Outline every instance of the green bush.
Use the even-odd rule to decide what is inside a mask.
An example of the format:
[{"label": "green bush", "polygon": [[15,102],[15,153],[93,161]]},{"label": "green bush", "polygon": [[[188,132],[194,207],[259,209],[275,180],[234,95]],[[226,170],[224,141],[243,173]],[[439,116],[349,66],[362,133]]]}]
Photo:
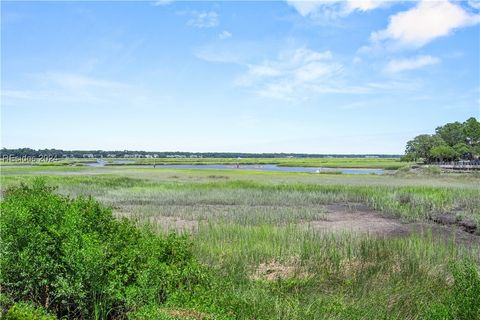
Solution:
[{"label": "green bush", "polygon": [[57,194],[41,180],[36,180],[32,186],[22,185],[8,189],[1,204],[0,228],[1,232],[0,253],[2,257],[0,264],[0,284],[3,292],[15,301],[29,301],[50,311],[59,317],[76,318],[114,318],[135,310],[146,304],[163,304],[171,297],[191,295],[208,280],[206,272],[192,255],[188,238],[176,235],[162,236],[145,229],[139,229],[126,220],[114,219],[110,209],[104,207],[92,198],[82,198],[73,199]]},{"label": "green bush", "polygon": [[432,165],[428,165],[423,167],[423,171],[425,174],[432,175],[440,175],[442,171],[441,170],[438,166]]},{"label": "green bush", "polygon": [[10,308],[3,318],[5,320],[55,320],[56,317],[49,314],[42,308],[37,308],[30,304],[24,303],[16,303]]}]

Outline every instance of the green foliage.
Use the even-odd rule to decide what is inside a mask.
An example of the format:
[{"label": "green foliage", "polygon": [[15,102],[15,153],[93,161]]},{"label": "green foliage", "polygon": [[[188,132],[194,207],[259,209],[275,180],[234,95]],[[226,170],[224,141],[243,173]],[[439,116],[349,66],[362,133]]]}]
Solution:
[{"label": "green foliage", "polygon": [[472,156],[474,152],[473,153],[473,148],[468,145],[467,144],[462,142],[463,143],[458,143],[453,146],[454,151],[455,151],[460,158],[464,158],[464,159],[468,158]]},{"label": "green foliage", "polygon": [[422,318],[431,320],[452,319],[467,320],[476,319],[480,319],[480,272],[476,263],[470,259],[461,259],[450,264],[450,269],[453,279],[453,284],[452,289],[440,296],[440,299],[434,303],[427,305],[423,312]]},{"label": "green foliage", "polygon": [[480,146],[480,122],[478,122],[476,118],[472,117],[471,117],[463,124],[464,128],[464,132],[466,137],[467,143],[475,147],[476,146]]},{"label": "green foliage", "polygon": [[31,304],[25,303],[16,303],[9,309],[2,319],[7,320],[55,320],[56,317],[48,313],[42,308],[36,307]]},{"label": "green foliage", "polygon": [[466,138],[466,137],[463,124],[459,122],[455,122],[453,123],[447,123],[446,125],[439,127],[436,128],[436,134],[444,140],[449,146],[453,146],[458,143],[464,142]]},{"label": "green foliage", "polygon": [[430,175],[437,175],[441,174],[441,169],[437,166],[428,165],[421,168],[423,169],[423,173]]},{"label": "green foliage", "polygon": [[416,137],[412,140],[407,143],[406,154],[415,160],[423,159],[425,160],[429,158],[430,150],[434,147],[439,146],[445,144],[445,142],[439,136],[423,134]]},{"label": "green foliage", "polygon": [[441,161],[450,160],[455,160],[458,156],[457,152],[451,147],[447,145],[440,145],[434,147],[430,149],[429,154],[429,159],[432,160],[437,160]]},{"label": "green foliage", "polygon": [[[445,175],[438,177],[414,173],[402,177],[390,175],[376,176],[324,175],[221,172],[230,179],[218,179],[219,171],[148,170],[137,168],[109,168],[110,175],[98,174],[79,175],[77,171],[69,175],[64,167],[49,170],[48,182],[59,184],[59,191],[74,194],[89,192],[114,205],[118,212],[145,222],[162,224],[164,218],[199,222],[191,244],[186,237],[156,234],[148,230],[136,228],[126,221],[112,219],[110,211],[89,198],[70,199],[56,194],[40,182],[5,191],[0,221],[2,230],[1,254],[8,253],[8,265],[2,261],[0,282],[3,292],[16,301],[30,301],[37,306],[45,306],[42,287],[29,279],[49,279],[49,311],[65,318],[174,319],[478,319],[478,251],[468,249],[432,236],[427,232],[399,237],[381,237],[352,233],[325,233],[305,227],[311,222],[326,219],[322,204],[362,202],[386,214],[398,215],[407,219],[424,219],[433,213],[461,211],[465,215],[479,219],[478,179]],[[31,180],[37,169],[21,169],[28,173],[21,177],[16,167],[7,184]],[[74,312],[62,312],[62,300],[67,301]],[[22,242],[10,240],[23,233]],[[2,295],[1,303],[14,304]],[[42,243],[36,248],[29,237]],[[43,272],[40,276],[33,272],[35,268]],[[82,306],[83,314],[72,303]],[[13,269],[13,276],[3,271]],[[22,265],[15,270],[14,261]],[[46,263],[56,271],[50,273]]]},{"label": "green foliage", "polygon": [[480,156],[480,124],[475,118],[471,117],[463,123],[458,122],[448,123],[443,126],[437,127],[435,135],[422,134],[407,142],[404,159],[415,160],[422,159],[425,161],[448,160],[453,160],[459,157],[463,159],[469,159]]},{"label": "green foliage", "polygon": [[207,281],[207,274],[192,255],[188,239],[172,234],[166,237],[157,235],[147,230],[139,229],[126,220],[115,220],[110,211],[91,198],[72,199],[56,194],[40,180],[36,180],[32,186],[23,185],[8,189],[1,204],[2,215],[0,220],[1,240],[0,247],[2,259],[0,265],[2,291],[17,301],[30,301],[51,311],[60,317],[77,318],[113,318],[148,303],[162,304],[171,297],[194,294],[196,287]]},{"label": "green foliage", "polygon": [[[416,158],[414,154],[412,153],[408,153],[406,154],[400,158],[400,161],[403,162],[412,162],[416,161]],[[398,168],[401,169],[405,167],[400,167],[402,168]]]}]

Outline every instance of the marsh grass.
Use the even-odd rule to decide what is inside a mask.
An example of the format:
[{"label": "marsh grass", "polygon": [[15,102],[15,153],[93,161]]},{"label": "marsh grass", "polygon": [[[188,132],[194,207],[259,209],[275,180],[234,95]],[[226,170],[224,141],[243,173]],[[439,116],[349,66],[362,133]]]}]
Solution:
[{"label": "marsh grass", "polygon": [[[137,159],[131,163],[127,163],[121,164],[126,166],[137,165],[153,165],[154,163],[158,165],[179,165],[183,164],[198,165],[216,164],[227,165],[236,165],[237,163],[241,165],[254,165],[275,164],[280,166],[293,167],[297,166],[306,167],[348,168],[382,168],[388,170],[395,170],[407,164],[405,162],[401,162],[399,158],[240,158],[242,159],[234,158],[158,158],[156,159]],[[112,159],[109,164],[117,165]]]},{"label": "marsh grass", "polygon": [[[292,177],[292,175],[253,175],[243,179],[236,175],[222,172],[222,179],[212,178],[212,173],[197,173],[188,171],[188,175],[172,177],[163,172],[162,180],[148,175],[140,168],[137,176],[131,175],[131,171],[127,171],[127,175],[120,175],[110,171],[98,170],[95,175],[90,171],[85,172],[67,171],[60,175],[43,174],[48,183],[59,186],[60,192],[72,195],[92,195],[121,212],[130,212],[139,218],[155,215],[178,215],[183,218],[200,220],[218,217],[225,218],[232,217],[240,221],[245,218],[255,224],[255,217],[259,217],[259,222],[278,221],[283,220],[289,224],[294,219],[313,219],[318,217],[319,211],[318,206],[323,204],[361,202],[376,210],[410,221],[429,219],[436,214],[448,213],[468,217],[480,223],[480,186],[478,180],[456,180],[451,184],[442,185],[435,180],[429,185],[416,185],[418,179],[405,180],[394,177],[383,178],[369,177],[361,177],[367,181],[376,181],[381,183],[360,184],[357,176],[352,184],[342,176],[329,176],[325,179],[318,179],[314,177],[304,181],[266,179],[270,177]],[[2,185],[6,186],[18,182],[28,182],[38,175],[38,171],[27,171],[22,175],[15,174],[2,176]]]},{"label": "marsh grass", "polygon": [[[269,225],[241,226],[234,224],[210,224],[201,225],[195,243],[195,250],[205,263],[216,269],[219,276],[228,279],[243,303],[236,306],[240,318],[256,315],[263,319],[366,318],[420,318],[429,315],[433,306],[443,306],[447,310],[451,309],[451,290],[455,283],[452,267],[460,259],[467,259],[472,264],[479,251],[469,251],[459,248],[452,242],[446,244],[435,241],[430,233],[398,239],[379,238],[349,233],[339,234],[320,234],[290,226],[277,227]],[[265,270],[264,277],[258,275],[259,265]],[[474,310],[480,311],[478,302]]]},{"label": "marsh grass", "polygon": [[440,241],[429,232],[397,238],[392,238],[347,232],[339,233],[319,233],[299,225],[304,222],[324,219],[323,205],[334,203],[363,203],[386,214],[410,221],[423,221],[438,213],[464,215],[480,222],[479,179],[469,176],[371,176],[290,174],[204,170],[157,170],[129,167],[109,168],[9,168],[2,171],[2,190],[9,185],[32,181],[37,176],[43,176],[47,184],[59,186],[59,193],[71,195],[92,195],[101,202],[113,208],[115,214],[132,219],[139,225],[146,225],[160,233],[169,231],[159,227],[168,219],[195,222],[195,231],[191,234],[194,256],[212,271],[210,284],[200,289],[194,298],[174,297],[164,305],[148,305],[129,317],[141,319],[172,318],[172,314],[200,314],[206,319],[469,319],[480,318],[480,281],[478,273],[479,249],[477,245],[463,247],[452,241]]}]

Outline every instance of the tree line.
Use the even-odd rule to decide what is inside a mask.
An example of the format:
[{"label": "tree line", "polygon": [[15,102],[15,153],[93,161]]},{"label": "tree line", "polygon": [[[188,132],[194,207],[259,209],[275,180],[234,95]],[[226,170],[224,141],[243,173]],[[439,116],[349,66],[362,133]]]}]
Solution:
[{"label": "tree line", "polygon": [[151,151],[139,151],[125,150],[121,151],[91,150],[73,150],[73,151],[58,149],[40,149],[24,148],[8,149],[4,148],[0,150],[0,158],[5,156],[24,157],[30,157],[37,158],[41,156],[46,156],[60,158],[64,157],[71,158],[83,158],[91,154],[96,158],[104,158],[113,157],[117,158],[132,157],[141,157],[154,156],[160,158],[172,157],[176,156],[190,158],[188,157],[209,158],[284,158],[290,157],[301,158],[343,157],[349,157],[353,158],[360,157],[372,157],[385,158],[400,157],[400,155],[376,154],[366,154],[362,155],[356,154],[350,154],[346,155],[338,154],[309,154],[287,153],[249,153],[227,152],[200,152],[164,151],[159,152]]},{"label": "tree line", "polygon": [[463,122],[456,122],[448,123],[442,126],[437,127],[434,134],[422,134],[407,142],[406,147],[405,154],[401,159],[405,161],[422,161],[426,163],[430,163],[447,161],[468,160],[477,160],[480,156],[480,123],[476,118],[472,117]]}]

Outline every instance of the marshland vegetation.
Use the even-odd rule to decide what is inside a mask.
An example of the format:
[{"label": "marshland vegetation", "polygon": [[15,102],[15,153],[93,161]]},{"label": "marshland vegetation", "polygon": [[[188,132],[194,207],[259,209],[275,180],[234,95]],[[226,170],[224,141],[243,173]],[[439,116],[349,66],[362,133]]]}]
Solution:
[{"label": "marshland vegetation", "polygon": [[[63,288],[49,276],[42,280],[48,285],[50,297],[72,302],[69,308],[44,304],[44,287],[32,287],[25,291],[11,285],[12,281],[4,271],[10,267],[6,262],[2,266],[5,312],[28,308],[43,308],[52,315],[85,318],[177,319],[260,319],[385,318],[473,319],[480,315],[479,240],[477,225],[480,221],[480,179],[475,175],[402,172],[386,175],[341,175],[224,170],[185,170],[122,166],[90,167],[9,167],[2,167],[2,191],[22,183],[31,187],[39,176],[45,185],[58,187],[49,197],[68,196],[79,200],[55,200],[96,209],[91,213],[109,221],[109,210],[116,221],[124,221],[126,230],[133,226],[137,244],[131,245],[105,231],[85,231],[86,235],[74,233],[75,211],[65,209],[70,215],[61,229],[77,235],[71,239],[97,239],[79,253],[60,248],[61,267],[74,273],[65,273],[74,285],[84,288],[84,295],[76,296],[66,281]],[[7,218],[18,219],[16,212],[33,213],[31,201],[7,192],[2,195],[2,224]],[[98,266],[105,278],[85,269],[80,272],[74,259],[87,259],[91,253],[99,255]],[[113,266],[101,245],[128,247]],[[153,277],[151,289],[144,294],[143,277]],[[1,252],[16,261],[23,250]],[[171,252],[162,256],[140,253],[153,251]],[[462,222],[473,224],[475,228],[467,230]],[[35,224],[29,226],[28,230],[43,230]],[[184,278],[168,277],[172,274],[181,274]],[[3,232],[15,232],[2,225]],[[95,200],[80,200],[92,195]],[[94,295],[95,291],[112,294]],[[27,281],[32,275],[27,274],[22,281]],[[92,282],[99,283],[93,292]],[[4,236],[2,241],[12,241]],[[34,303],[27,307],[22,303]]]}]

